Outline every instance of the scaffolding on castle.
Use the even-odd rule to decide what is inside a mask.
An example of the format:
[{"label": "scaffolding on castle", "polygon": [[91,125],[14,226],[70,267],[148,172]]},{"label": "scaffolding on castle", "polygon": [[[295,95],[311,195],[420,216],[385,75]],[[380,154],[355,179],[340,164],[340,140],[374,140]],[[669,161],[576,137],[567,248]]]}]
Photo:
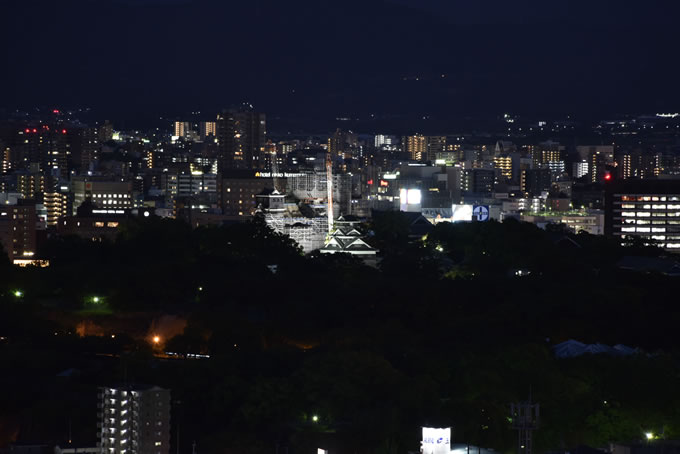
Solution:
[{"label": "scaffolding on castle", "polygon": [[266,224],[277,232],[286,234],[299,244],[307,254],[324,246],[327,234],[328,225],[326,217],[316,217],[310,218],[302,216],[298,217],[294,217],[280,214],[266,213],[265,218]]}]

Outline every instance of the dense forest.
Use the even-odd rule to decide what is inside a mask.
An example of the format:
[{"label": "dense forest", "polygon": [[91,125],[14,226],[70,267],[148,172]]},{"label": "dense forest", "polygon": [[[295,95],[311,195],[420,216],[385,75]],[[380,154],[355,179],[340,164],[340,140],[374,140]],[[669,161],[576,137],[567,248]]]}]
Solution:
[{"label": "dense forest", "polygon": [[[399,213],[389,213],[364,226],[369,242],[381,250],[377,269],[347,255],[304,255],[290,239],[272,231],[259,219],[243,224],[194,229],[179,221],[150,218],[128,222],[114,242],[90,242],[75,237],[51,238],[41,252],[52,264],[47,268],[17,268],[1,263],[0,332],[0,446],[25,441],[92,446],[96,441],[96,387],[123,382],[156,384],[172,389],[173,445],[180,427],[181,452],[190,452],[194,440],[200,453],[310,453],[320,446],[341,453],[403,453],[419,450],[420,426],[451,426],[454,440],[511,453],[517,440],[511,427],[509,403],[531,398],[541,404],[542,422],[535,439],[537,452],[639,440],[649,431],[665,438],[680,438],[680,369],[678,364],[680,311],[675,307],[679,278],[620,270],[617,264],[625,256],[660,257],[660,249],[622,246],[609,238],[570,233],[558,227],[545,231],[523,222],[439,224],[425,237],[410,236],[408,218]],[[568,339],[640,348],[640,353],[632,356],[587,355],[557,360],[551,347]],[[203,359],[184,359],[191,352],[210,356]],[[177,352],[180,358],[168,358],[164,352]],[[161,339],[156,345],[148,337],[158,334]]]}]

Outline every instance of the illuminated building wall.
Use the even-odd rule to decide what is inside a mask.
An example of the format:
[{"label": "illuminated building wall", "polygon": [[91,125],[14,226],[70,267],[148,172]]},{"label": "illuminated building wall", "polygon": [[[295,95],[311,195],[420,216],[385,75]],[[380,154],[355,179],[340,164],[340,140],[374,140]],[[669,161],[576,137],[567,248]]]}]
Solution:
[{"label": "illuminated building wall", "polygon": [[207,138],[207,137],[211,135],[214,137],[218,136],[217,135],[217,131],[216,122],[212,121],[213,122],[201,122],[200,125],[200,135],[201,139]]},{"label": "illuminated building wall", "polygon": [[402,146],[403,152],[409,154],[411,160],[417,161],[421,161],[426,159],[427,155],[427,141],[425,136],[419,135],[414,135],[410,136],[404,136],[402,140]]},{"label": "illuminated building wall", "polygon": [[512,159],[510,156],[497,156],[493,158],[494,163],[494,167],[500,170],[501,175],[504,179],[511,180],[513,176],[513,172]]},{"label": "illuminated building wall", "polygon": [[619,239],[622,245],[630,244],[637,238],[646,244],[655,245],[671,251],[680,252],[680,180],[625,180],[611,183],[607,185],[606,199],[606,215],[605,228],[607,234]]},{"label": "illuminated building wall", "polygon": [[44,201],[43,203],[47,212],[47,226],[55,226],[60,218],[70,215],[68,208],[68,194],[56,192],[49,192],[44,194]]},{"label": "illuminated building wall", "polygon": [[132,186],[132,182],[128,181],[120,181],[100,180],[84,177],[75,177],[71,183],[71,191],[74,197],[73,206],[74,214],[77,209],[85,200],[89,199],[95,204],[98,209],[107,210],[128,210],[133,208]]},{"label": "illuminated building wall", "polygon": [[98,396],[98,415],[100,431],[98,435],[99,441],[98,446],[103,454],[165,454],[169,453],[170,435],[170,391],[157,387],[126,385],[121,387],[109,388],[100,388]]}]

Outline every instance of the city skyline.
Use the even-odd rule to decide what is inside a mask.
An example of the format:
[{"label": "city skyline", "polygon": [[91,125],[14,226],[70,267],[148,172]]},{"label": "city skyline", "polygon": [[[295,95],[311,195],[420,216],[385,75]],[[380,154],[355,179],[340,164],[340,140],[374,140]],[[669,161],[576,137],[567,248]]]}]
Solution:
[{"label": "city skyline", "polygon": [[57,4],[40,0],[9,1],[4,6],[2,52],[13,65],[1,77],[2,107],[10,109],[52,105],[70,108],[89,106],[112,118],[150,118],[198,110],[213,111],[246,101],[273,115],[335,118],[346,116],[393,115],[430,115],[446,119],[498,113],[608,115],[616,113],[679,111],[680,92],[674,79],[679,64],[669,56],[673,51],[672,18],[677,18],[678,6],[668,2],[604,2],[594,6],[581,2],[542,7],[538,1],[510,7],[503,2],[488,1],[479,6],[432,1],[422,4],[413,1],[321,2],[302,1],[283,4],[269,0],[240,4],[212,1],[68,1]]}]

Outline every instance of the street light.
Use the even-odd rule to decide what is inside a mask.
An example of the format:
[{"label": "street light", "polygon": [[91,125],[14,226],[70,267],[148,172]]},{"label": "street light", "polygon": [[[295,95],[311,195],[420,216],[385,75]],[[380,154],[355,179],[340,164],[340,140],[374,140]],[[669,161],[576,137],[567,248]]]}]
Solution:
[{"label": "street light", "polygon": [[23,292],[20,290],[15,290],[13,293],[14,296],[18,298],[21,298],[23,296]]},{"label": "street light", "polygon": [[101,300],[101,298],[97,296],[94,296],[92,299],[93,302],[95,303],[99,303]]},{"label": "street light", "polygon": [[160,337],[157,335],[153,337],[153,340],[152,338],[154,344],[159,344],[160,342]]},{"label": "street light", "polygon": [[654,438],[654,434],[651,432],[646,432],[645,435],[647,440],[652,440]]},{"label": "street light", "polygon": [[313,415],[312,417],[312,421],[314,422],[318,422],[318,418],[319,419],[317,415]]}]

